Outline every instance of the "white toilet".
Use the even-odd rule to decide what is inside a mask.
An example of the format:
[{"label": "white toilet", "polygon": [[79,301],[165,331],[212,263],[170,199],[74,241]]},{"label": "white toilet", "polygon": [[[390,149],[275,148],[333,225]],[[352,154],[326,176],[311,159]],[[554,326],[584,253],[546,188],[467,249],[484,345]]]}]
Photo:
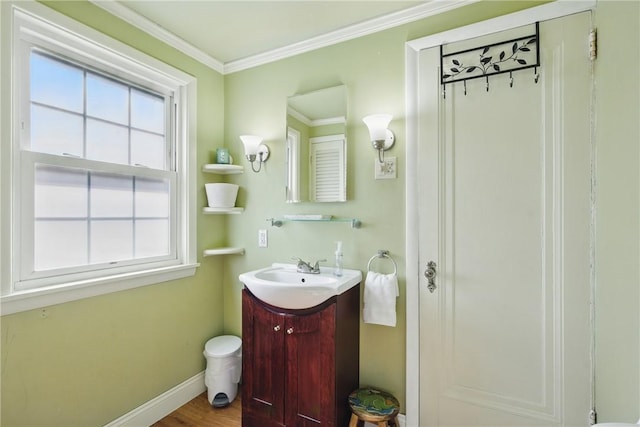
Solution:
[{"label": "white toilet", "polygon": [[599,423],[594,425],[593,427],[637,427],[640,423],[640,419],[636,424],[626,423]]},{"label": "white toilet", "polygon": [[241,360],[242,356],[241,349],[241,340],[238,336],[225,335],[213,338],[207,341],[205,345],[205,349],[203,353],[207,361],[207,365],[205,373],[205,382],[208,392],[208,400],[213,407],[224,407],[230,404],[236,397],[241,375]]}]

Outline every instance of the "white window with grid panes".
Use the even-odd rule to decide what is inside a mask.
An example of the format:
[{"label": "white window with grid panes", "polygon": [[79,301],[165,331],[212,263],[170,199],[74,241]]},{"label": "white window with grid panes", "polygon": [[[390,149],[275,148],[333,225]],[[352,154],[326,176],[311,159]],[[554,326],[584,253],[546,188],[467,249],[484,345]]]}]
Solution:
[{"label": "white window with grid panes", "polygon": [[[38,302],[24,302],[35,297],[48,304],[192,275],[195,264],[192,216],[193,160],[189,131],[193,126],[194,80],[184,74],[39,5],[15,3],[10,9],[12,32],[11,78],[13,93],[11,109],[11,231],[12,237],[10,278],[3,273],[2,301],[3,311],[40,306]],[[2,253],[3,271],[9,257]]]}]

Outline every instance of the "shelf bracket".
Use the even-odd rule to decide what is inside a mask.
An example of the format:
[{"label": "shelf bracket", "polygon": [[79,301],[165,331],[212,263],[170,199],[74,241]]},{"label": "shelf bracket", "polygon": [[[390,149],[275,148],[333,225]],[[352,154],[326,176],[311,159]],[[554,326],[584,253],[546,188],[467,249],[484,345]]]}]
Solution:
[{"label": "shelf bracket", "polygon": [[271,226],[280,227],[282,227],[283,223],[281,220],[277,220],[274,218],[270,218],[266,220],[270,222],[271,222]]}]

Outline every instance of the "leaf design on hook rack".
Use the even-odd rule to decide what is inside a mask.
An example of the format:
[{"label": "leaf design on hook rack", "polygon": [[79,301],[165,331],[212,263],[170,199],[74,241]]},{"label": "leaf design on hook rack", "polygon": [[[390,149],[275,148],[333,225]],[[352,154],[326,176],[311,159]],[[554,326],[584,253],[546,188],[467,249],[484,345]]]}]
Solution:
[{"label": "leaf design on hook rack", "polygon": [[539,53],[537,47],[539,32],[537,23],[535,34],[476,48],[445,54],[443,52],[443,46],[441,46],[442,70],[441,83],[446,84],[461,80],[466,80],[496,74],[514,71],[520,69],[539,66]]}]

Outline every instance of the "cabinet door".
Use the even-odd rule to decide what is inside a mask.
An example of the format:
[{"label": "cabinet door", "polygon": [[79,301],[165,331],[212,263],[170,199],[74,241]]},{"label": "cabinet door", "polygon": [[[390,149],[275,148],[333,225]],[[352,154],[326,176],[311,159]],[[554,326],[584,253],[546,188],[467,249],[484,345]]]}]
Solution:
[{"label": "cabinet door", "polygon": [[251,425],[257,420],[264,420],[254,425],[273,425],[264,421],[272,421],[274,425],[282,425],[284,421],[284,377],[283,373],[284,357],[285,316],[281,314],[270,311],[255,301],[247,292],[243,290],[243,384],[242,388],[243,402],[243,416],[247,415],[247,420],[243,419],[243,425]]},{"label": "cabinet door", "polygon": [[285,425],[300,427],[335,426],[335,373],[335,304],[331,304],[321,311],[310,315],[298,316],[288,316],[286,324],[286,378]]}]

